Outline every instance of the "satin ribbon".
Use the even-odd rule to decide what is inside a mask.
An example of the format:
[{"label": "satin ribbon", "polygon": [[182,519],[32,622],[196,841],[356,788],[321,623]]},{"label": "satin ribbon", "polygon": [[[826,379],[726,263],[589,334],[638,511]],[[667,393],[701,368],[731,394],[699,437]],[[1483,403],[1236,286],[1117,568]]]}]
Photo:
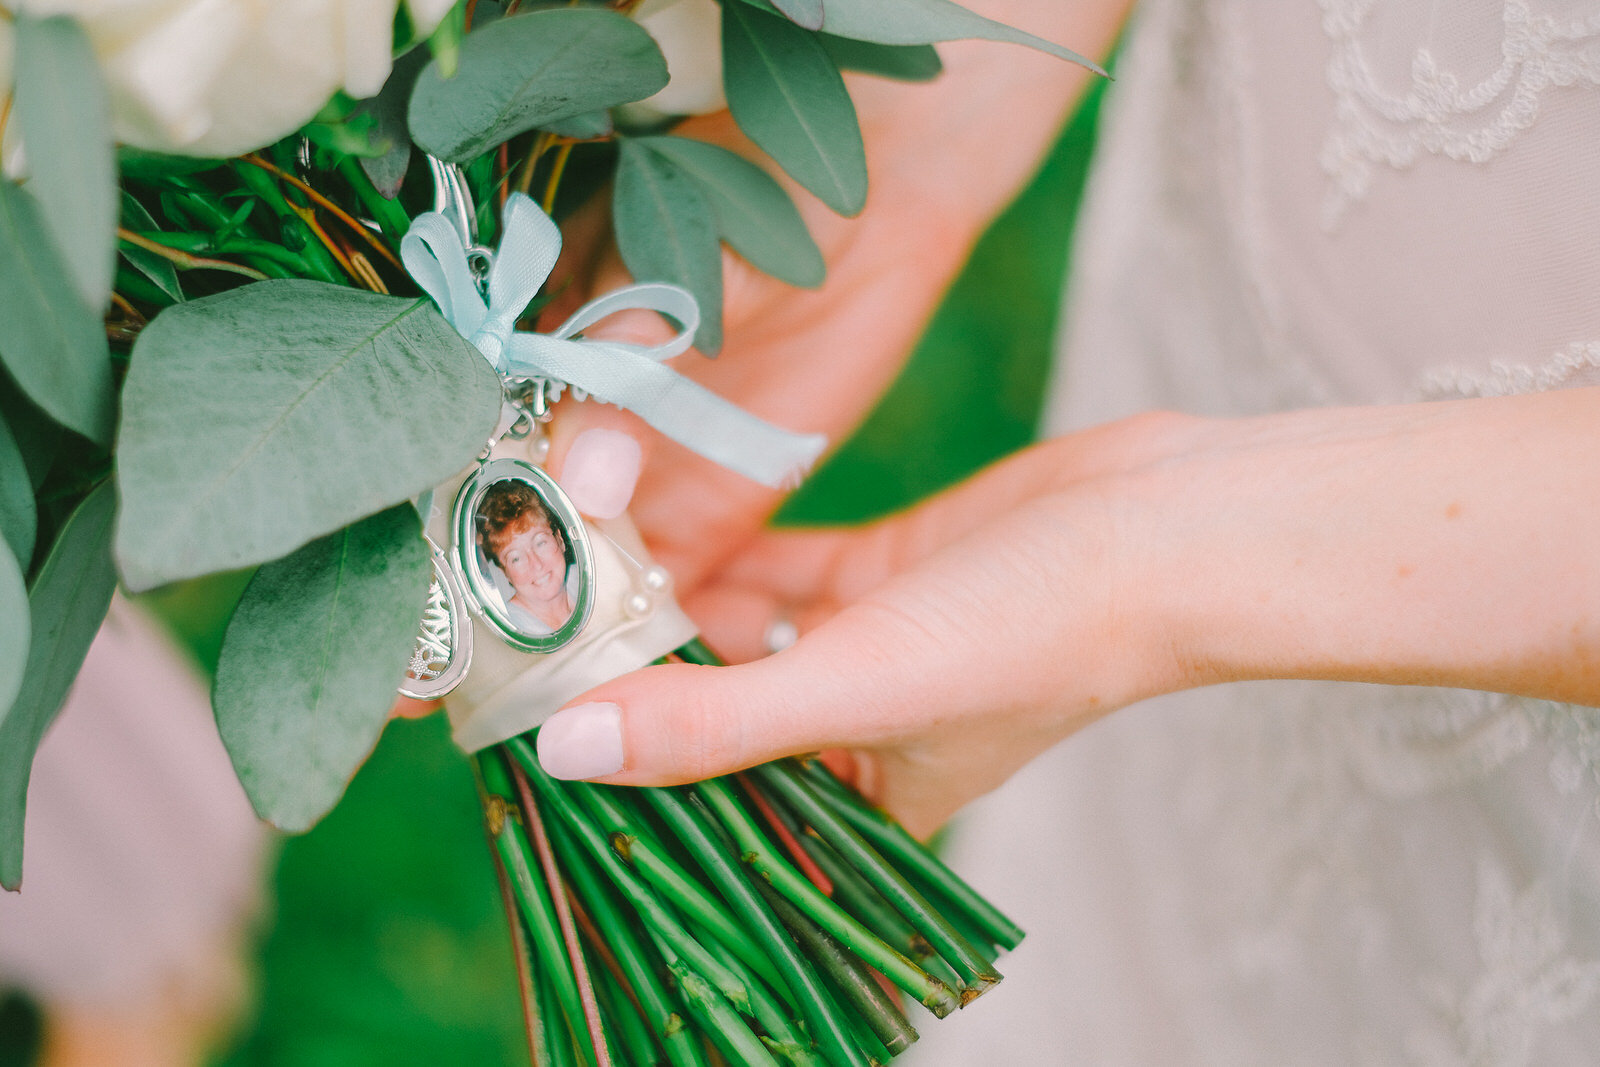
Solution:
[{"label": "satin ribbon", "polygon": [[[414,280],[433,299],[447,320],[507,379],[542,378],[564,384],[635,413],[658,431],[710,460],[770,487],[794,485],[821,453],[827,442],[823,435],[793,433],[761,420],[677,373],[662,362],[689,350],[701,318],[694,296],[678,286],[658,283],[634,284],[590,300],[550,334],[515,330],[515,324],[555,266],[562,239],[555,223],[529,197],[514,192],[504,208],[502,238],[487,274],[487,302],[472,272],[461,236],[439,212],[427,212],[415,218],[401,243],[402,260]],[[682,325],[669,341],[649,347],[578,336],[585,329],[615,313],[633,308],[663,312]]]}]

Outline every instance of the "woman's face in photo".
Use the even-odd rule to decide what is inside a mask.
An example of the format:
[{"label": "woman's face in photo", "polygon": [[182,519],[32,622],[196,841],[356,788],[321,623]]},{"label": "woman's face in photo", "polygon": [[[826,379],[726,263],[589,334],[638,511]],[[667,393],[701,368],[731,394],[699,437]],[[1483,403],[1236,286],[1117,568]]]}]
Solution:
[{"label": "woman's face in photo", "polygon": [[516,592],[517,598],[536,603],[550,602],[566,595],[566,562],[562,544],[545,521],[536,520],[506,538],[498,549],[497,555],[503,571]]}]

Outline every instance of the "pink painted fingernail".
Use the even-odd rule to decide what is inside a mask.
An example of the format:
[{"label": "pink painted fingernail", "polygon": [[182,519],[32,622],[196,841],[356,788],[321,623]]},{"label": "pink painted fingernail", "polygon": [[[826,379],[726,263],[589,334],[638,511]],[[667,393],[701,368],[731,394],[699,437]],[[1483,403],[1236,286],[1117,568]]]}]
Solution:
[{"label": "pink painted fingernail", "polygon": [[619,706],[613,703],[593,702],[573,706],[558,712],[543,724],[537,736],[537,752],[540,764],[551,777],[569,780],[584,780],[612,774],[622,769],[624,760]]},{"label": "pink painted fingernail", "polygon": [[561,484],[580,512],[593,517],[607,519],[621,515],[629,503],[641,470],[642,452],[639,444],[631,435],[615,430],[594,427],[579,434],[569,451],[562,469]]}]

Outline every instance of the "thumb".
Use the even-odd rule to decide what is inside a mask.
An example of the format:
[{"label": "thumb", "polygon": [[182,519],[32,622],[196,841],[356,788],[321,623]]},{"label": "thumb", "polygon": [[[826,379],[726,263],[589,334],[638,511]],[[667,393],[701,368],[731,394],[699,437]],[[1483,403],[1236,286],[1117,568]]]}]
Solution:
[{"label": "thumb", "polygon": [[748,664],[725,667],[672,664],[646,668],[600,686],[551,717],[540,729],[536,747],[541,764],[553,777],[632,785],[672,785],[718,776],[787,755],[824,749],[867,746],[888,741],[907,726],[907,675],[919,669],[915,656],[889,652],[882,617],[859,618],[855,609],[847,609],[781,653]]}]

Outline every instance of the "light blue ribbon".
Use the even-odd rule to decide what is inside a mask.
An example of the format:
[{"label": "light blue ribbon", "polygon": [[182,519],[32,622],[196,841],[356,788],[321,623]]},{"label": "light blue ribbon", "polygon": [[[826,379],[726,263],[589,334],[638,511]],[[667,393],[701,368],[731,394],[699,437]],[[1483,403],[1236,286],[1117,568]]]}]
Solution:
[{"label": "light blue ribbon", "polygon": [[[515,324],[553,269],[561,248],[561,234],[554,223],[527,195],[511,194],[504,209],[502,239],[488,272],[486,302],[470,267],[461,235],[439,212],[427,212],[415,218],[401,243],[402,260],[416,283],[433,298],[448,321],[507,379],[546,378],[634,412],[664,435],[723,466],[773,488],[795,484],[825,448],[825,436],[794,433],[767,423],[677,373],[663,362],[688,350],[701,319],[697,303],[688,291],[673,285],[650,283],[625,286],[588,302],[550,334],[515,330]],[[582,331],[618,311],[644,309],[665,313],[682,325],[677,335],[660,345],[646,347],[578,336]]]}]

